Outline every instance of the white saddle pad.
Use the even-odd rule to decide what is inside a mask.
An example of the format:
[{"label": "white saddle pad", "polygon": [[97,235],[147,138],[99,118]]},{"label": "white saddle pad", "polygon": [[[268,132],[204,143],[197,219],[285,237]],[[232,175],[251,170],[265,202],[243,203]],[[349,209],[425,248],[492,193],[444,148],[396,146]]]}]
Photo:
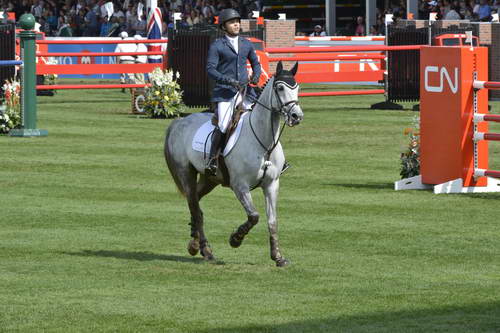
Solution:
[{"label": "white saddle pad", "polygon": [[[208,137],[215,127],[212,124],[210,119],[202,125],[196,132],[193,139],[192,144],[192,148],[196,151],[209,153],[211,145],[211,137],[212,136]],[[223,156],[226,156],[232,149],[236,143],[240,135],[243,121],[245,116],[249,113],[247,111],[241,115],[236,129],[233,133],[229,139],[225,148],[223,152]]]}]

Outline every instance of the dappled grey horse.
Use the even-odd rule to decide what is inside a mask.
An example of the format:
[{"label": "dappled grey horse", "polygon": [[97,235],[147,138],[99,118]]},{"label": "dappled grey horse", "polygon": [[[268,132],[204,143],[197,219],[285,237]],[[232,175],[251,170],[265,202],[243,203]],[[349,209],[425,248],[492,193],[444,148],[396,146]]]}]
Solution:
[{"label": "dappled grey horse", "polygon": [[[284,266],[289,263],[282,255],[279,248],[277,230],[277,199],[279,187],[279,178],[285,159],[279,139],[285,124],[291,127],[300,123],[303,118],[303,113],[298,103],[298,85],[293,77],[297,71],[297,63],[290,71],[284,70],[280,61],[277,66],[277,72],[266,84],[252,111],[242,119],[242,126],[239,138],[229,154],[224,157],[228,172],[231,188],[242,205],[247,215],[247,221],[239,226],[231,235],[229,241],[232,247],[239,247],[247,233],[258,223],[259,215],[252,201],[251,190],[260,186],[264,191],[270,238],[271,258],[275,261],[277,266]],[[205,157],[203,152],[195,151],[192,147],[193,138],[198,128],[211,119],[211,113],[196,113],[184,118],[173,121],[167,130],[164,151],[167,164],[171,174],[180,192],[186,197],[191,215],[191,239],[188,245],[188,250],[191,255],[196,255],[199,251],[206,260],[214,260],[213,255],[204,231],[203,222],[203,215],[198,201],[221,183],[222,178],[205,175]],[[280,129],[280,120],[283,116],[284,124]]]}]

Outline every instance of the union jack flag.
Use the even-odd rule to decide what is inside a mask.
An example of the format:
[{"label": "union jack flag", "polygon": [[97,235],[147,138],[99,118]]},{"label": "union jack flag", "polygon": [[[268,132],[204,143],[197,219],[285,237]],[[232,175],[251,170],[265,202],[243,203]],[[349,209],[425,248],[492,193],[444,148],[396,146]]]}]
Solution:
[{"label": "union jack flag", "polygon": [[[153,7],[155,8],[151,8],[147,22],[148,22],[148,36],[147,34],[148,39],[161,39],[162,33],[162,17],[161,10],[157,7]],[[148,55],[148,63],[162,63],[162,55]],[[147,49],[148,47],[148,52],[161,51],[162,47],[161,44],[148,44]]]}]

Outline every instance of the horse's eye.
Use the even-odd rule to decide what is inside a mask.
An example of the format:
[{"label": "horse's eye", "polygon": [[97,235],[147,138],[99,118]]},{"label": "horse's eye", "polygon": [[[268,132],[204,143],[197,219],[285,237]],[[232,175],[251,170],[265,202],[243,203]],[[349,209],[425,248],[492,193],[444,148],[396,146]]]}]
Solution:
[{"label": "horse's eye", "polygon": [[284,86],[283,85],[279,85],[278,88],[279,91],[283,91],[284,90]]}]

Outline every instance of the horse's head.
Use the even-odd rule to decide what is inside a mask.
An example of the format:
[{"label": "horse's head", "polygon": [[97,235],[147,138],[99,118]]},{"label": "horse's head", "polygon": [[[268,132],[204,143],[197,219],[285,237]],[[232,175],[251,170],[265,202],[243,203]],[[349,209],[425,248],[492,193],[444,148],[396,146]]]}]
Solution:
[{"label": "horse's head", "polygon": [[277,66],[276,73],[274,77],[273,88],[273,93],[276,97],[276,102],[272,101],[272,109],[279,111],[284,116],[286,124],[291,127],[299,124],[303,118],[303,112],[298,101],[298,93],[299,87],[294,77],[298,68],[298,61],[291,70],[284,70],[281,60]]}]

